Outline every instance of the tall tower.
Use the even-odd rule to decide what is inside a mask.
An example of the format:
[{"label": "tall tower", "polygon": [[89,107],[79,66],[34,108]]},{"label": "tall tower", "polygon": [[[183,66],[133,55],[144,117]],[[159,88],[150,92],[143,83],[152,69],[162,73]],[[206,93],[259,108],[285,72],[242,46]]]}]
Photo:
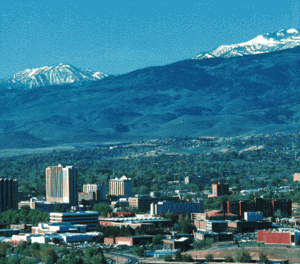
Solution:
[{"label": "tall tower", "polygon": [[5,210],[12,209],[18,209],[18,182],[15,178],[15,180],[11,179],[6,179],[0,178],[0,212],[7,211]]},{"label": "tall tower", "polygon": [[127,178],[126,176],[122,176],[119,180],[118,178],[112,179],[110,181],[110,195],[117,196],[125,196],[129,197],[132,196],[132,185],[131,178]]},{"label": "tall tower", "polygon": [[46,168],[46,201],[50,203],[67,203],[71,206],[75,206],[78,205],[78,201],[77,184],[78,181],[77,170],[74,166],[66,166],[64,169],[60,164],[57,166],[53,166]]}]

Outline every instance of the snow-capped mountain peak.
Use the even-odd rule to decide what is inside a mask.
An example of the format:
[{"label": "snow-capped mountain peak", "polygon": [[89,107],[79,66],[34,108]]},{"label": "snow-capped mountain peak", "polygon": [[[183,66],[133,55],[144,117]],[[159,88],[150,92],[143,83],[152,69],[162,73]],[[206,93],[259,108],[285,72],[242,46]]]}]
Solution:
[{"label": "snow-capped mountain peak", "polygon": [[85,69],[79,69],[73,66],[61,63],[58,64],[51,66],[46,66],[39,68],[31,69],[27,69],[16,74],[9,78],[3,80],[2,83],[3,86],[9,88],[17,88],[30,89],[45,86],[67,84],[75,84],[79,85],[87,82],[99,80],[109,76],[105,74],[100,72],[95,72]]},{"label": "snow-capped mountain peak", "polygon": [[227,58],[239,56],[250,55],[265,53],[286,49],[294,47],[300,45],[300,34],[298,30],[291,28],[293,29],[285,30],[283,29],[279,31],[260,35],[249,41],[237,44],[223,45],[215,49],[208,52],[199,54],[192,59],[202,59],[218,57],[222,57]]}]

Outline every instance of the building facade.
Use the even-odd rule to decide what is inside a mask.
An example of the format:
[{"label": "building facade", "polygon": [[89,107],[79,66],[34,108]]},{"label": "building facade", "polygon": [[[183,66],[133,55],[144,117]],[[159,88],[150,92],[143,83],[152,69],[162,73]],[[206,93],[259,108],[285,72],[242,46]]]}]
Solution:
[{"label": "building facade", "polygon": [[212,194],[208,196],[211,197],[216,197],[220,196],[229,195],[229,185],[224,183],[220,183],[220,182],[216,184],[212,184]]},{"label": "building facade", "polygon": [[191,213],[203,213],[203,201],[201,201],[197,203],[176,203],[168,201],[163,201],[165,202],[161,202],[155,203],[157,204],[152,203],[150,209],[150,213],[151,215],[164,214],[168,212],[172,212],[180,214],[184,214],[188,212]]},{"label": "building facade", "polygon": [[96,227],[99,223],[98,219],[99,215],[98,212],[95,212],[87,211],[85,212],[77,212],[63,213],[51,212],[50,215],[50,223],[64,223],[68,222],[72,224],[73,225],[87,225],[87,229],[88,231],[92,231],[96,229]]},{"label": "building facade", "polygon": [[263,242],[266,244],[271,244],[276,245],[274,244],[291,245],[299,245],[300,239],[300,234],[299,230],[290,229],[284,228],[282,228],[282,229],[270,231],[269,230],[265,230],[257,231],[257,242]]},{"label": "building facade", "polygon": [[102,201],[106,199],[106,184],[103,182],[99,182],[101,183],[91,184],[84,184],[83,187],[83,192],[88,193],[92,192],[93,194],[94,192],[95,198],[93,198],[97,201]]},{"label": "building facade", "polygon": [[296,181],[300,182],[300,173],[295,173],[293,176],[293,181],[296,182]]},{"label": "building facade", "polygon": [[5,210],[12,209],[18,209],[18,181],[15,179],[0,178],[0,212],[7,211]]},{"label": "building facade", "polygon": [[57,166],[53,166],[46,168],[46,201],[50,203],[66,203],[70,205],[70,206],[74,206],[78,205],[78,193],[77,189],[78,181],[77,169],[72,166],[66,166],[64,169],[60,164]]},{"label": "building facade", "polygon": [[138,197],[130,197],[128,198],[129,206],[131,207],[135,207],[139,209],[143,212],[147,212],[150,211],[152,202],[153,203],[156,203],[164,201],[176,202],[180,202],[180,198],[178,196],[172,197],[155,197],[145,196],[142,196]]},{"label": "building facade", "polygon": [[226,212],[236,214],[240,216],[244,216],[244,212],[254,212],[258,211],[262,212],[264,218],[265,217],[273,216],[277,210],[280,210],[283,215],[290,216],[292,212],[292,203],[290,199],[270,199],[254,198],[254,200],[252,201],[231,201],[223,202],[223,211]]},{"label": "building facade", "polygon": [[106,187],[105,183],[100,182],[102,183],[92,184],[84,184],[83,187],[83,192],[79,192],[78,195],[78,202],[81,204],[87,204],[92,206],[95,203],[97,203],[106,199]]},{"label": "building facade", "polygon": [[117,178],[113,179],[110,180],[110,195],[115,196],[124,196],[128,197],[132,196],[132,183],[131,178],[127,178],[126,176],[122,176],[121,178]]}]

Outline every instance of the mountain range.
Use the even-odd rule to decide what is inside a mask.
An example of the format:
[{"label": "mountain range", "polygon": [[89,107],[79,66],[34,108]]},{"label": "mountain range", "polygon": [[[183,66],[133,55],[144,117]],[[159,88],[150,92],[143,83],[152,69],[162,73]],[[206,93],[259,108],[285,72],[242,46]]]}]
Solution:
[{"label": "mountain range", "polygon": [[10,89],[29,89],[41,87],[54,85],[69,84],[81,85],[85,83],[93,81],[102,79],[109,76],[105,74],[100,72],[95,72],[85,69],[79,69],[73,66],[61,63],[53,66],[45,66],[40,68],[32,69],[27,69],[1,81],[0,82],[0,86]]},{"label": "mountain range", "polygon": [[[227,57],[222,55],[208,59],[190,59],[163,66],[142,69],[118,76],[111,76],[74,85],[75,81],[67,84],[54,85],[46,84],[38,88],[29,87],[13,86],[8,90],[4,79],[0,91],[0,148],[32,148],[59,145],[67,143],[116,141],[130,141],[143,139],[173,137],[222,136],[227,137],[244,135],[278,133],[293,133],[299,131],[300,117],[299,91],[300,83],[300,48],[296,44],[294,48],[278,50],[246,56]],[[277,33],[290,34],[296,39],[296,33],[290,30],[270,34],[274,40]]]},{"label": "mountain range", "polygon": [[227,58],[240,56],[260,54],[265,53],[277,51],[286,49],[293,48],[300,45],[300,37],[299,30],[294,29],[285,30],[283,29],[277,32],[268,33],[260,35],[249,41],[237,44],[226,45],[222,45],[214,50],[208,52],[200,53],[192,59],[203,59],[220,57]]}]

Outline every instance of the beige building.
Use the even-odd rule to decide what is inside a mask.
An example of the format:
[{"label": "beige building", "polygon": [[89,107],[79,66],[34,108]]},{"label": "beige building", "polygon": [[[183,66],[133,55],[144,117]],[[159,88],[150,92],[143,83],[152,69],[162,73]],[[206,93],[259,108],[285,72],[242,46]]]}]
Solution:
[{"label": "beige building", "polygon": [[110,195],[117,196],[125,196],[129,197],[132,196],[132,183],[131,178],[127,178],[126,176],[122,176],[121,178],[117,178],[113,179],[110,180]]},{"label": "beige building", "polygon": [[74,206],[78,205],[78,195],[77,184],[78,180],[77,171],[75,167],[71,166],[67,166],[64,168],[60,164],[57,166],[53,166],[46,168],[46,201],[49,203],[65,203],[71,205],[69,206]]},{"label": "beige building", "polygon": [[293,181],[295,182],[296,181],[300,182],[300,173],[295,173],[293,176]]}]

